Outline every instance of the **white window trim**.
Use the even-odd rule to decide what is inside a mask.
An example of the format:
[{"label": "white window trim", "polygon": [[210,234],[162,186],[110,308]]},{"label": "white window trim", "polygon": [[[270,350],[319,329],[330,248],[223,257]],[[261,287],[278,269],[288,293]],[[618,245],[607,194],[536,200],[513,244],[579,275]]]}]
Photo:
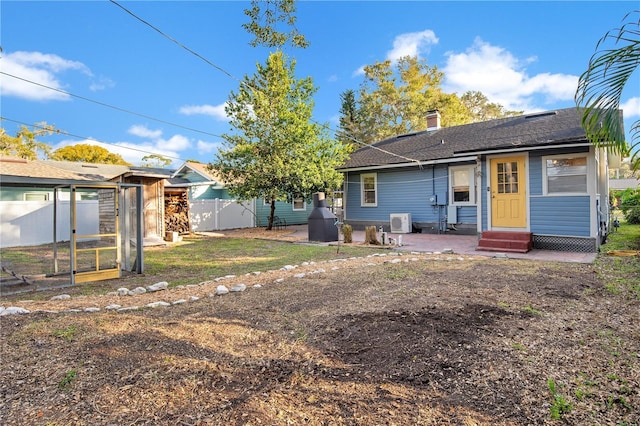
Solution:
[{"label": "white window trim", "polygon": [[292,200],[292,211],[306,211],[307,207],[306,205],[306,201],[301,197],[297,199],[301,199],[302,199],[303,203],[303,207],[301,208],[296,208],[295,205],[295,201],[296,199]]},{"label": "white window trim", "polygon": [[265,198],[263,198],[263,205],[266,206],[270,206],[271,204],[270,200],[268,200]]},{"label": "white window trim", "polygon": [[[475,190],[476,184],[476,179],[475,172],[476,168],[475,165],[467,165],[463,166],[453,166],[449,167],[449,183],[448,187],[449,197],[449,204],[453,206],[473,206],[477,205]],[[469,201],[459,202],[454,201],[453,180],[453,176],[454,172],[460,170],[468,170],[469,176]]]},{"label": "white window trim", "polygon": [[[361,207],[377,207],[378,197],[378,190],[377,173],[366,173],[360,175],[360,195]],[[374,185],[375,203],[365,203],[365,199],[364,180],[370,177],[374,177]]]},{"label": "white window trim", "polygon": [[[573,154],[562,154],[546,156],[542,156],[542,173],[543,195],[552,197],[557,196],[582,196],[591,194],[593,191],[593,183],[592,185],[593,176],[592,157],[587,153],[577,153]],[[548,193],[547,160],[559,159],[560,158],[564,158],[568,159],[577,158],[586,158],[587,169],[586,176],[586,183],[587,185],[586,192],[560,192]]]},{"label": "white window trim", "polygon": [[[26,192],[24,193],[23,194],[23,200],[26,201],[49,201],[49,194],[45,192]],[[29,196],[32,196],[39,199],[34,199],[28,200]]]}]

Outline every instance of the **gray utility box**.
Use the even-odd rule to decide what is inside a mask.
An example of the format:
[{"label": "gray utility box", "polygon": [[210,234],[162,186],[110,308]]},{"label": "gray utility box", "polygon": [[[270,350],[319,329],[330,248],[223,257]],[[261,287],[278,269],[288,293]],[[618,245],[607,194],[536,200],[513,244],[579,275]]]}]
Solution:
[{"label": "gray utility box", "polygon": [[338,241],[338,229],[336,224],[337,218],[329,209],[326,202],[325,195],[323,192],[313,193],[313,200],[314,208],[308,218],[308,229],[309,241],[327,242]]}]

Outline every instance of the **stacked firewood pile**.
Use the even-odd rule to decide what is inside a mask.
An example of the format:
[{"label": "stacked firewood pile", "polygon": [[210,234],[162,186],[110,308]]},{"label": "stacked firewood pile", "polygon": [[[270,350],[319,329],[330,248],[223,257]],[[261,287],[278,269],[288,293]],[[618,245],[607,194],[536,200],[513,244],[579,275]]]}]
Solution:
[{"label": "stacked firewood pile", "polygon": [[190,232],[189,209],[188,196],[186,192],[178,194],[165,194],[165,228],[166,232],[177,232],[181,234],[185,234]]}]

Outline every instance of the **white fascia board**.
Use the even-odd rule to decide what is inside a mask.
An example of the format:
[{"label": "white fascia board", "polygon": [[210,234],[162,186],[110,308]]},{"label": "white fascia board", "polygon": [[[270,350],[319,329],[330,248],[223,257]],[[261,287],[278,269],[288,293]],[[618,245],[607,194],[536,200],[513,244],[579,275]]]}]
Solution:
[{"label": "white fascia board", "polygon": [[457,163],[465,161],[476,161],[478,157],[474,154],[461,157],[442,159],[404,163],[389,164],[374,166],[367,166],[352,168],[340,169],[336,170],[343,173],[348,172],[353,172],[375,170],[398,168],[404,168],[411,167],[432,165],[453,163]]},{"label": "white fascia board", "polygon": [[[473,155],[488,155],[506,153],[517,152],[530,151],[550,149],[559,148],[571,148],[578,147],[591,146],[591,143],[586,142],[586,143],[567,144],[555,145],[550,145],[531,147],[508,148],[496,150],[473,151]],[[455,154],[454,152],[454,157],[458,155],[468,156],[470,152],[466,152],[461,154]]]}]

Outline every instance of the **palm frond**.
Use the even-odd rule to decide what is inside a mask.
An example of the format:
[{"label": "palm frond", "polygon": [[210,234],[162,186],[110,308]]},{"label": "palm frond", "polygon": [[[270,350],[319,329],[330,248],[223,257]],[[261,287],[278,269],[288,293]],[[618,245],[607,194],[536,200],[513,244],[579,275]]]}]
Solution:
[{"label": "palm frond", "polygon": [[[589,61],[588,69],[580,76],[576,93],[575,100],[578,107],[582,107],[582,125],[590,141],[597,146],[607,147],[613,152],[623,155],[630,155],[630,146],[626,140],[621,112],[619,108],[623,89],[640,64],[640,19],[633,19],[616,29],[609,31],[597,44],[596,51]],[[636,147],[640,142],[640,132],[633,132],[634,137],[631,142],[631,147]],[[640,16],[640,11],[636,11],[626,15],[625,20],[633,15]],[[605,48],[609,43],[613,43],[613,48]],[[633,127],[637,129],[640,125],[636,123]]]}]

